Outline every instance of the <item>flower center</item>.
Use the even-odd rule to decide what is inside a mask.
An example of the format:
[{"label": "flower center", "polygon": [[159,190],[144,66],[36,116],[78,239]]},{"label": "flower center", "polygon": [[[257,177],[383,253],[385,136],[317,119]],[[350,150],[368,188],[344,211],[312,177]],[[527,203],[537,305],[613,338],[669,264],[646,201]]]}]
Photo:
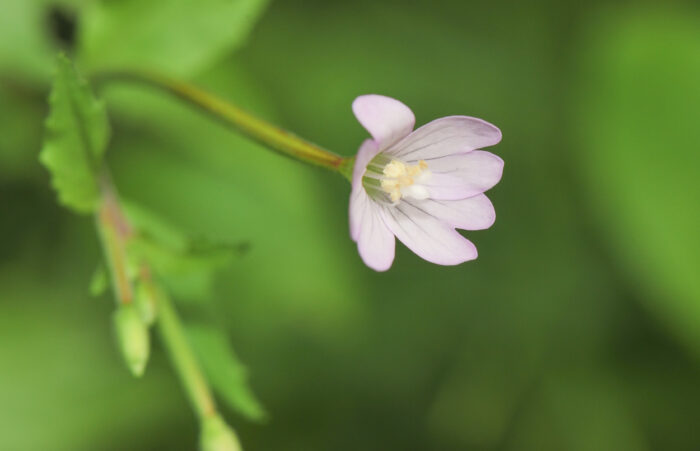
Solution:
[{"label": "flower center", "polygon": [[376,199],[381,197],[388,198],[392,204],[397,204],[403,197],[417,199],[425,199],[429,197],[428,191],[423,185],[431,176],[427,162],[421,160],[416,164],[410,165],[396,159],[390,159],[381,153],[370,162],[363,178],[363,185],[368,193]]}]

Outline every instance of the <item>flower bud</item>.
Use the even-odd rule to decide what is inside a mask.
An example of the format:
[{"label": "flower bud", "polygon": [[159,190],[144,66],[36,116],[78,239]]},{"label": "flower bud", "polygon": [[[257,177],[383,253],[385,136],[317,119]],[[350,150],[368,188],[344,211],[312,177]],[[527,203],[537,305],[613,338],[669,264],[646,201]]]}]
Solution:
[{"label": "flower bud", "polygon": [[117,338],[121,353],[133,376],[139,377],[143,374],[149,356],[150,346],[149,334],[147,328],[133,303],[120,305],[114,314],[113,319]]},{"label": "flower bud", "polygon": [[157,288],[153,283],[141,281],[137,283],[135,291],[135,303],[142,320],[146,326],[151,326],[155,321],[157,313],[157,297],[158,295]]},{"label": "flower bud", "polygon": [[226,424],[219,414],[205,418],[201,423],[200,444],[200,451],[242,451],[239,441],[233,429]]}]

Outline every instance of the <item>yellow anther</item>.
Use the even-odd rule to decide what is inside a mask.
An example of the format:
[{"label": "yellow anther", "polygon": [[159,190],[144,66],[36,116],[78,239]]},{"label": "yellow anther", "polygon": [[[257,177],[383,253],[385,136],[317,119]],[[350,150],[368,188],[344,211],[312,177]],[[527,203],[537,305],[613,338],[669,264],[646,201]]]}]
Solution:
[{"label": "yellow anther", "polygon": [[429,168],[425,161],[421,160],[415,165],[409,165],[397,160],[392,160],[383,170],[384,177],[381,181],[381,188],[389,195],[392,202],[395,203],[401,199],[402,195],[401,190],[414,184],[416,178]]},{"label": "yellow anther", "polygon": [[391,178],[396,178],[402,175],[406,172],[406,166],[401,162],[397,160],[392,160],[383,170],[384,175]]}]

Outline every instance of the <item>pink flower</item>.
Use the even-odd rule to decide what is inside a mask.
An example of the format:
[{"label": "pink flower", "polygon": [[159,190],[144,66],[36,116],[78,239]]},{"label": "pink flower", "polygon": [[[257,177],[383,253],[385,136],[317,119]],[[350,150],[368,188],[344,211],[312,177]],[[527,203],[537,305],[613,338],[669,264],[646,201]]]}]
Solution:
[{"label": "pink flower", "polygon": [[360,255],[368,266],[378,271],[387,270],[392,264],[395,253],[395,237],[423,259],[441,265],[454,265],[477,258],[476,247],[454,229],[479,230],[489,228],[495,222],[495,211],[491,202],[483,193],[495,185],[501,178],[504,163],[498,156],[477,149],[497,144],[502,138],[498,128],[480,119],[464,116],[450,116],[435,120],[413,131],[415,117],[409,108],[395,99],[378,95],[363,95],[353,102],[353,111],[356,117],[373,138],[365,140],[358,151],[354,167],[349,211],[351,238],[357,242]]}]

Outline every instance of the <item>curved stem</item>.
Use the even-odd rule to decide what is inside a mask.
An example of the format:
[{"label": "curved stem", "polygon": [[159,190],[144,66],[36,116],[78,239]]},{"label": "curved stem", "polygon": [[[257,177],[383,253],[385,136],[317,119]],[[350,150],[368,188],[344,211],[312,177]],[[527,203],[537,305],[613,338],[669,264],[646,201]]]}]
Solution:
[{"label": "curved stem", "polygon": [[161,75],[148,72],[107,72],[97,75],[96,79],[100,82],[112,80],[121,80],[141,83],[156,87],[170,93],[183,100],[197,107],[216,118],[234,127],[248,137],[286,156],[334,171],[350,179],[354,157],[346,158],[324,149],[289,132],[263,120],[230,103],[223,100],[208,92],[193,85]]}]

